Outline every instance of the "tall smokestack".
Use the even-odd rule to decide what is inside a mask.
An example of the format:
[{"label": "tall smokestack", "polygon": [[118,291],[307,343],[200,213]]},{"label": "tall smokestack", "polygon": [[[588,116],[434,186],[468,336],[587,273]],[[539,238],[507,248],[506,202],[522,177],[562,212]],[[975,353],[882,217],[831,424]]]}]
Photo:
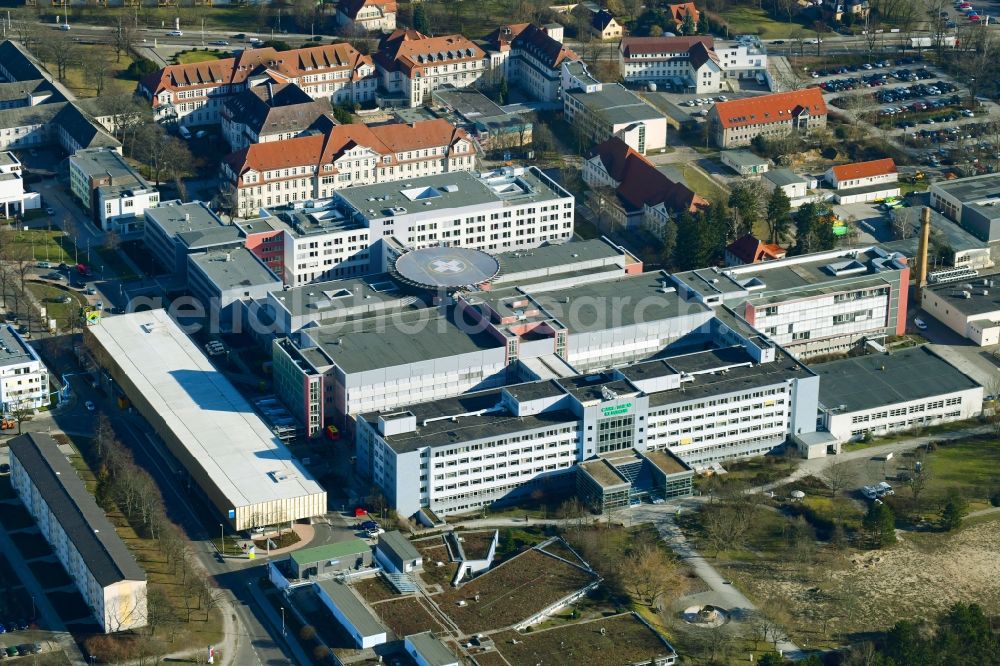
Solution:
[{"label": "tall smokestack", "polygon": [[929,244],[931,213],[930,207],[924,207],[922,213],[920,237],[918,246],[917,259],[918,264],[917,270],[915,296],[917,306],[921,305],[922,293],[927,284],[927,275]]}]

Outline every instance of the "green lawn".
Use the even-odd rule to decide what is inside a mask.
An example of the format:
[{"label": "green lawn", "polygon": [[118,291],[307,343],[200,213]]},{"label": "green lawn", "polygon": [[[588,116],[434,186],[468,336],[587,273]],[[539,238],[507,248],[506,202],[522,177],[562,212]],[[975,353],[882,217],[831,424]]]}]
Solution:
[{"label": "green lawn", "polygon": [[729,26],[729,36],[731,37],[742,34],[757,34],[763,39],[787,38],[806,29],[800,24],[794,22],[790,23],[777,21],[769,15],[762,9],[741,5],[736,5],[718,14]]},{"label": "green lawn", "polygon": [[195,49],[193,50],[181,52],[176,55],[174,59],[177,64],[187,64],[211,61],[229,57],[229,55],[217,50],[199,50]]},{"label": "green lawn", "polygon": [[[203,19],[205,30],[230,30],[234,32],[251,32],[267,28],[269,34],[269,13],[256,6],[241,7],[234,5],[226,7],[179,7],[140,7],[137,13],[135,8],[127,7],[88,7],[74,6],[71,11],[71,22],[79,22],[97,25],[113,25],[118,15],[122,15],[133,21],[137,18],[139,26],[155,30],[172,30],[175,18],[180,18],[181,30],[194,32],[201,29]],[[48,10],[54,16],[58,8],[54,7]]]},{"label": "green lawn", "polygon": [[990,492],[1000,489],[1000,441],[995,438],[978,438],[944,444],[927,456],[925,464],[930,468],[932,476],[927,488],[928,495],[944,497],[951,488],[957,490],[965,497],[985,503]]},{"label": "green lawn", "polygon": [[21,251],[39,261],[46,261],[57,264],[62,262],[69,263],[74,260],[73,245],[64,235],[61,230],[30,229],[18,231],[14,233],[13,242],[15,246],[14,256],[20,256]]},{"label": "green lawn", "polygon": [[[75,314],[85,303],[83,297],[74,292],[56,287],[37,283],[29,283],[26,288],[39,300],[46,309],[46,319],[57,319],[57,325],[61,328],[65,327],[70,314]],[[66,303],[59,302],[55,299],[69,294],[71,300]]]},{"label": "green lawn", "polygon": [[698,194],[704,197],[714,204],[724,204],[728,199],[728,194],[722,187],[709,177],[701,170],[690,164],[677,164],[676,167],[681,171],[688,186]]}]

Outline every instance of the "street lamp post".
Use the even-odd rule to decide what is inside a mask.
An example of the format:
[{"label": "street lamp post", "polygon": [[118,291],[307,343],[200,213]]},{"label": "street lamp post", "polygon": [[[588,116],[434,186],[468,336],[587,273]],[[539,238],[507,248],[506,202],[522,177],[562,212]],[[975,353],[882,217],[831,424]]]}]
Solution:
[{"label": "street lamp post", "polygon": [[225,555],[224,540],[224,527],[222,523],[219,524],[220,530],[220,549],[219,547],[220,554]]},{"label": "street lamp post", "polygon": [[285,629],[285,611],[284,606],[280,607],[281,612],[282,630],[282,634],[283,638],[286,634]]}]

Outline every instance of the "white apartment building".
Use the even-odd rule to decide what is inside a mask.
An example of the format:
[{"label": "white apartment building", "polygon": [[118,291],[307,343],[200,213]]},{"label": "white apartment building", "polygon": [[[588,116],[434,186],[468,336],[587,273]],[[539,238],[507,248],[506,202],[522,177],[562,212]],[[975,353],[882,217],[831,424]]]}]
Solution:
[{"label": "white apartment building", "polygon": [[689,36],[685,37],[626,37],[620,42],[618,57],[620,74],[627,83],[668,83],[698,94],[722,92],[727,89],[726,79],[763,79],[767,69],[767,55],[758,40],[746,39],[732,43],[715,42],[711,36]]},{"label": "white apartment building", "polygon": [[104,633],[111,633],[140,628],[148,623],[145,573],[136,562],[54,439],[42,433],[30,433],[13,438],[9,443],[12,486],[84,600]]},{"label": "white apartment building", "polygon": [[35,410],[49,405],[49,373],[37,353],[17,332],[11,324],[0,325],[0,404],[5,415],[15,409],[24,410]]},{"label": "white apartment building", "polygon": [[33,192],[26,192],[24,188],[24,181],[20,162],[12,152],[0,152],[0,206],[2,206],[2,214],[5,218],[17,214],[23,214],[27,210],[40,208],[41,203],[41,195]]},{"label": "white apartment building", "polygon": [[328,98],[335,104],[367,103],[375,99],[377,80],[371,58],[362,55],[348,43],[340,43],[278,52],[272,48],[249,48],[240,52],[236,57],[198,63],[170,65],[142,79],[136,91],[150,101],[157,121],[179,122],[184,125],[203,125],[220,123],[222,109],[227,99],[251,87],[269,83],[294,83],[314,99]]},{"label": "white apartment building", "polygon": [[819,409],[823,426],[840,442],[860,440],[870,434],[876,436],[972,418],[982,413],[984,388],[939,356],[930,347],[923,346],[898,350],[891,353],[848,358],[810,366],[820,377]]},{"label": "white apartment building", "polygon": [[159,192],[135,170],[125,160],[116,150],[108,148],[95,148],[76,151],[69,158],[70,189],[101,229],[115,232],[124,238],[133,237],[141,233],[143,216],[146,209],[159,203]]},{"label": "white apartment building", "polygon": [[336,191],[349,186],[368,185],[458,171],[471,171],[475,166],[475,146],[464,131],[440,118],[408,124],[395,124],[370,127],[364,124],[336,125],[324,133],[253,145],[228,156],[222,164],[222,176],[235,194],[237,215],[253,218],[261,208],[332,197]]},{"label": "white apartment building", "polygon": [[446,84],[458,88],[472,86],[487,72],[489,61],[483,49],[467,38],[459,34],[435,37],[429,37],[411,29],[398,29],[383,40],[374,59],[383,89],[389,98],[401,98],[411,109],[420,106],[431,99],[431,92]]},{"label": "white apartment building", "polygon": [[358,471],[374,480],[400,514],[409,516],[426,507],[437,514],[458,513],[565,482],[567,473],[584,460],[604,459],[620,470],[638,471],[651,453],[663,451],[694,467],[718,461],[760,455],[781,446],[793,433],[815,431],[818,379],[807,368],[772,346],[757,347],[753,354],[743,344],[634,364],[610,371],[514,385],[359,415],[355,422]]},{"label": "white apartment building", "polygon": [[688,37],[626,37],[620,42],[618,52],[619,72],[626,83],[672,83],[686,91],[698,93],[716,93],[722,91],[723,70],[718,56],[714,49],[714,39],[709,36]]}]

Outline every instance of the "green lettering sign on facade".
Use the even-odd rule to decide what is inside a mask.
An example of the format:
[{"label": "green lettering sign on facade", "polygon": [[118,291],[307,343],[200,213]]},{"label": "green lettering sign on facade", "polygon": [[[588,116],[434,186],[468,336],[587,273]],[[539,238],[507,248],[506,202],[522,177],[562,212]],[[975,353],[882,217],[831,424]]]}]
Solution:
[{"label": "green lettering sign on facade", "polygon": [[634,403],[630,402],[609,406],[601,408],[602,416],[610,416],[627,414],[631,409]]}]

